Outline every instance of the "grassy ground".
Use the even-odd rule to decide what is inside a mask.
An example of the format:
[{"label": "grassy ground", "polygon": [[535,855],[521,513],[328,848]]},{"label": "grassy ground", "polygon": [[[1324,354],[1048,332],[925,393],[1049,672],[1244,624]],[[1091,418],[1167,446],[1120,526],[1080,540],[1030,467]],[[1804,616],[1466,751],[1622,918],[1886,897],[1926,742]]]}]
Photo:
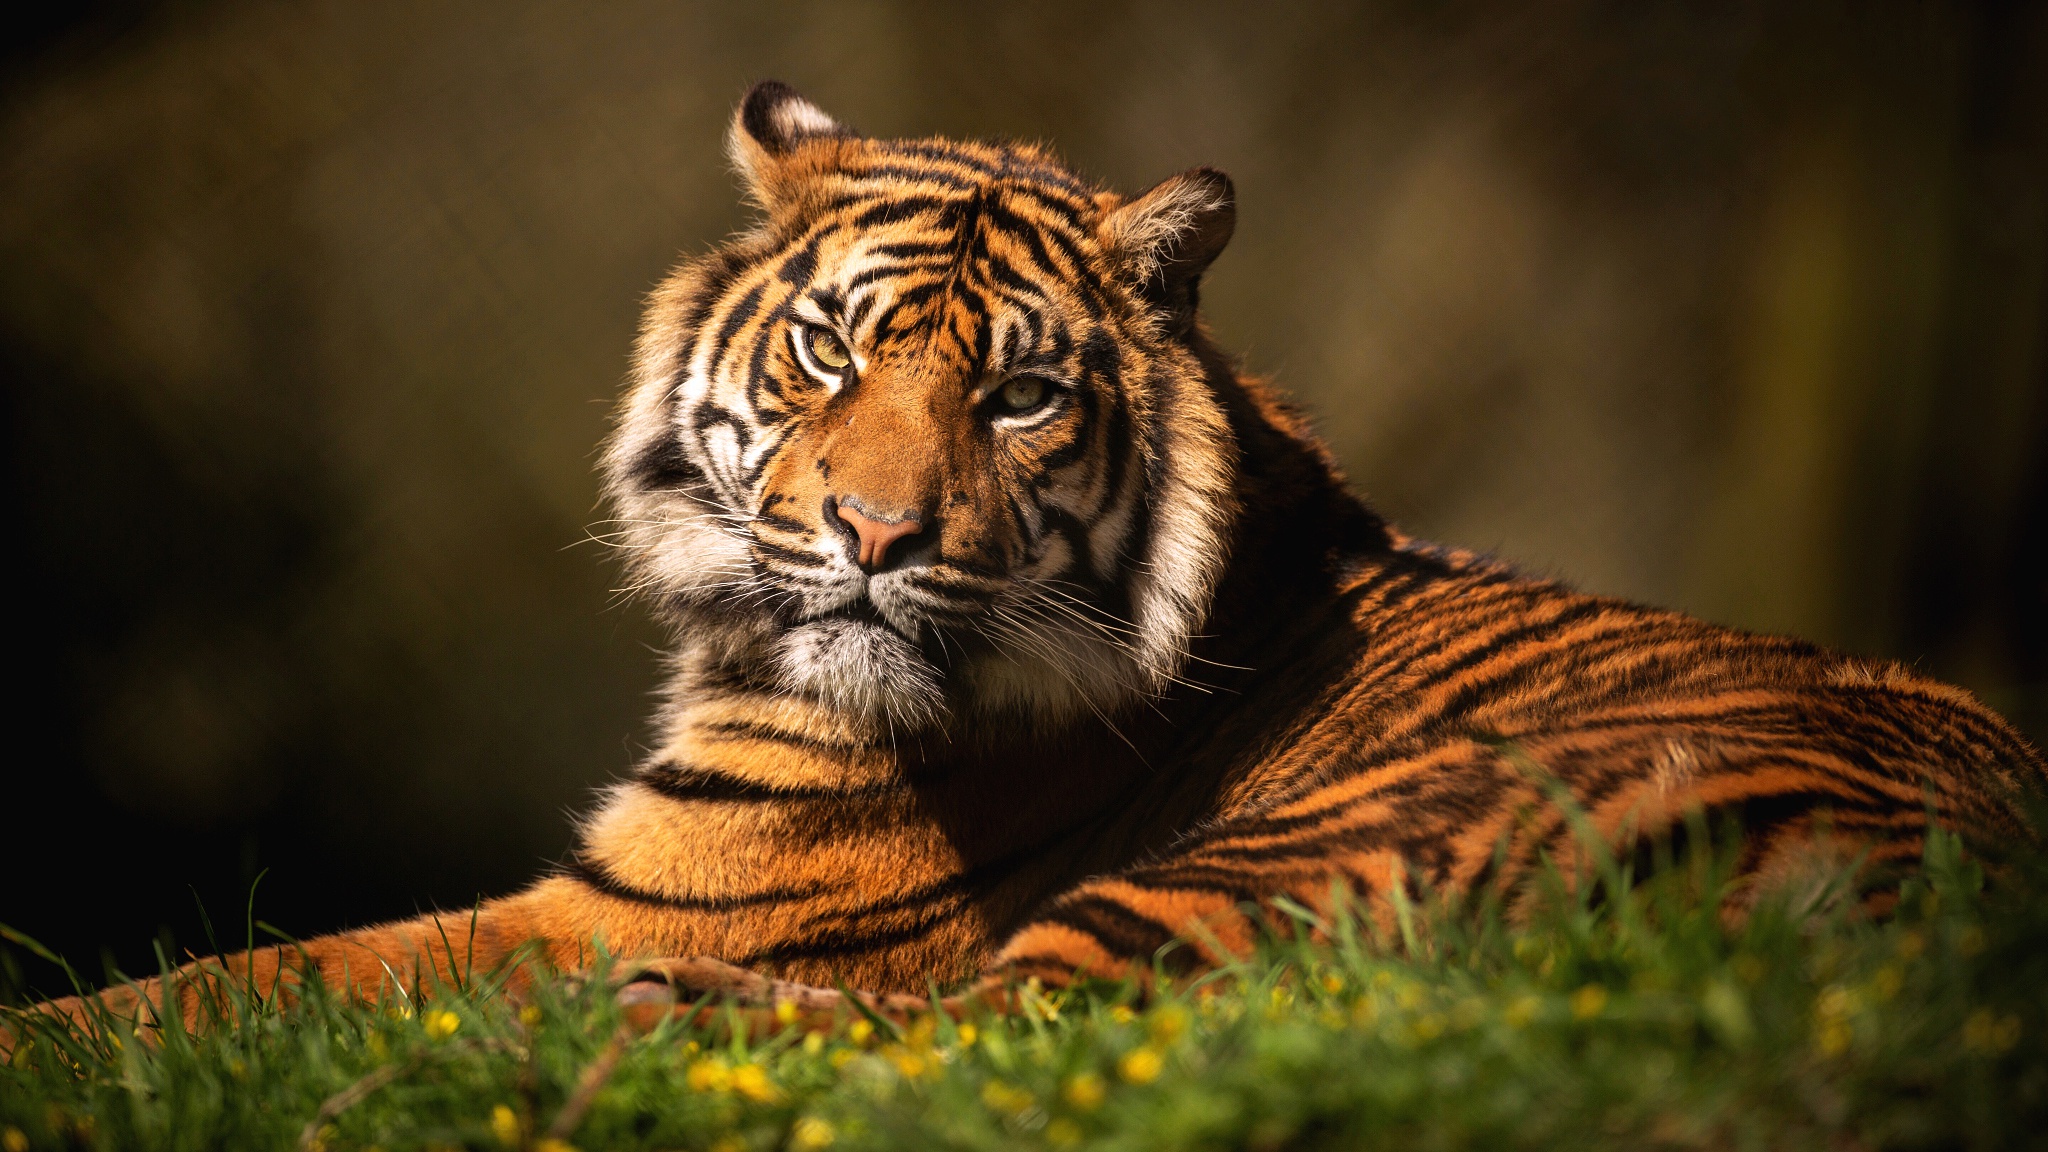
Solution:
[{"label": "grassy ground", "polygon": [[2048,863],[2022,859],[1990,889],[1948,841],[1938,839],[1894,917],[1873,923],[1822,889],[1769,901],[1734,932],[1697,895],[1713,889],[1722,866],[1705,860],[1643,886],[1606,878],[1624,897],[1589,903],[1548,877],[1549,897],[1531,921],[1510,930],[1491,909],[1409,909],[1383,936],[1355,919],[1324,925],[1325,945],[1282,932],[1250,963],[1134,1007],[1129,989],[1105,987],[1025,997],[1030,1010],[1011,1019],[919,1020],[902,1032],[855,1017],[828,1031],[676,1027],[630,1037],[601,985],[554,978],[518,1005],[481,980],[442,988],[422,1002],[348,1007],[315,993],[290,1006],[238,1004],[241,1026],[193,1040],[175,1028],[150,1043],[115,1028],[89,1035],[40,1026],[0,1070],[0,1152],[50,1148],[588,1149],[1251,1148],[2020,1148],[2048,1144],[2048,906]]}]

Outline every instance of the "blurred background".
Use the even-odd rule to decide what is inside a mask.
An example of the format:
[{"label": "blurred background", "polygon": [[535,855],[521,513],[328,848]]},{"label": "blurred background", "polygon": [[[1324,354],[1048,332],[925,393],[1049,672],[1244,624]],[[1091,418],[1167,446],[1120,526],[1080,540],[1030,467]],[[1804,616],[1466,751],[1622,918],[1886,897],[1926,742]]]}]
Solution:
[{"label": "blurred background", "polygon": [[[644,294],[682,252],[705,249],[745,221],[719,148],[730,106],[754,79],[781,77],[868,134],[1004,135],[1053,141],[1081,171],[1130,191],[1198,163],[1230,170],[1241,194],[1239,231],[1204,295],[1219,336],[1305,402],[1359,486],[1408,527],[1580,585],[1916,663],[2048,735],[2048,300],[2048,8],[1911,3],[1124,3],[361,3],[128,3],[13,16],[0,64],[0,310],[15,664],[0,812],[7,839],[0,917],[100,977],[105,961],[154,972],[153,943],[206,950],[202,904],[224,944],[241,940],[255,877],[254,916],[303,935],[511,890],[565,850],[571,813],[637,757],[661,639],[585,529],[600,518],[593,467]],[[59,989],[51,968],[10,947],[0,993]]]}]

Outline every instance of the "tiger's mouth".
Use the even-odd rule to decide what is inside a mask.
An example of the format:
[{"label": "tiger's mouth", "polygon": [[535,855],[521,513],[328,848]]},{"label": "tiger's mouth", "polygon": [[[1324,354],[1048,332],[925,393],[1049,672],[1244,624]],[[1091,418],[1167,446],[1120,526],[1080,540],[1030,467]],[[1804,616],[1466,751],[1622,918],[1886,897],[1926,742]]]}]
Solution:
[{"label": "tiger's mouth", "polygon": [[856,576],[822,584],[801,584],[787,588],[790,594],[778,616],[784,629],[815,623],[833,623],[881,630],[937,656],[947,645],[973,631],[974,622],[988,612],[987,589],[964,590],[956,585],[940,595],[919,584],[922,567],[908,571]]},{"label": "tiger's mouth", "polygon": [[926,630],[919,621],[915,627],[907,627],[884,614],[864,590],[860,595],[836,606],[800,617],[796,623],[830,623],[841,622],[886,630],[911,643],[917,643]]}]

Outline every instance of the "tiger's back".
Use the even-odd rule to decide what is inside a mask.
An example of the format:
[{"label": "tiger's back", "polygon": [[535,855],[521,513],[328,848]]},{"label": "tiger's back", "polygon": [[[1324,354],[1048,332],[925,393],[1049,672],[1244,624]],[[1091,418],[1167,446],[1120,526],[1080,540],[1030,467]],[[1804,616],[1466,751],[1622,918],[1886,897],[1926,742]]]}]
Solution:
[{"label": "tiger's back", "polygon": [[[1199,282],[1235,226],[1234,192],[1223,174],[1198,168],[1131,198],[1094,188],[1036,147],[863,139],[783,86],[752,91],[734,118],[730,149],[762,216],[755,229],[684,265],[652,296],[605,472],[635,585],[676,631],[675,667],[656,751],[585,819],[574,859],[556,874],[480,909],[468,958],[488,966],[530,941],[565,967],[586,961],[594,942],[631,956],[706,956],[808,982],[921,992],[930,980],[1125,972],[1192,931],[1178,962],[1202,964],[1250,943],[1262,905],[1282,895],[1314,906],[1341,889],[1372,899],[1417,878],[1451,889],[1515,884],[1540,856],[1575,844],[1558,788],[1623,850],[1673,832],[1692,810],[1741,818],[1751,883],[1794,871],[1816,851],[1863,852],[1878,866],[1917,858],[1929,813],[1985,847],[2029,836],[2012,797],[2044,780],[2043,760],[2003,721],[1963,693],[1903,671],[1520,577],[1500,564],[1406,538],[1353,495],[1300,417],[1213,346],[1199,321]],[[425,917],[238,958],[260,977],[297,978],[307,965],[362,990],[449,959],[440,927]]]},{"label": "tiger's back", "polygon": [[1164,857],[1060,899],[1003,952],[1007,962],[1043,976],[1155,953],[1193,920],[1234,950],[1248,947],[1255,924],[1232,911],[1282,894],[1313,908],[1327,903],[1333,878],[1366,897],[1420,882],[1444,892],[1497,884],[1511,891],[1540,861],[1583,857],[1585,831],[1556,799],[1564,793],[1603,838],[1626,851],[1675,835],[1682,842],[1695,813],[1742,828],[1743,903],[1762,885],[1860,859],[1873,882],[1918,863],[1929,813],[1986,849],[2032,836],[2011,805],[2042,774],[2038,755],[2004,722],[1965,693],[1892,664],[1849,659],[1796,640],[1750,634],[1524,577],[1491,562],[1396,537],[1385,550],[1358,556],[1327,613],[1306,617],[1278,647],[1292,647],[1291,674],[1260,678],[1217,743],[1191,753],[1237,762],[1212,818]]}]

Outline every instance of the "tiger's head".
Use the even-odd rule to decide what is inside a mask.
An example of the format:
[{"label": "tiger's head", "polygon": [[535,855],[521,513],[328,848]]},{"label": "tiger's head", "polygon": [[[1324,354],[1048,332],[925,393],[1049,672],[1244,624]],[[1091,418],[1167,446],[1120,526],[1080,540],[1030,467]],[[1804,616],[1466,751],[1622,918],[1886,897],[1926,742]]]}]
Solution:
[{"label": "tiger's head", "polygon": [[1012,713],[1048,723],[1118,708],[1175,678],[1227,559],[1236,459],[1223,409],[1196,354],[1196,284],[1234,229],[1233,186],[1221,172],[1197,168],[1129,199],[1091,186],[1035,146],[862,138],[787,87],[770,82],[755,87],[736,110],[727,146],[760,217],[753,230],[682,266],[652,294],[605,471],[635,582],[679,628],[686,667],[809,699],[896,731],[932,728],[959,714]]}]

